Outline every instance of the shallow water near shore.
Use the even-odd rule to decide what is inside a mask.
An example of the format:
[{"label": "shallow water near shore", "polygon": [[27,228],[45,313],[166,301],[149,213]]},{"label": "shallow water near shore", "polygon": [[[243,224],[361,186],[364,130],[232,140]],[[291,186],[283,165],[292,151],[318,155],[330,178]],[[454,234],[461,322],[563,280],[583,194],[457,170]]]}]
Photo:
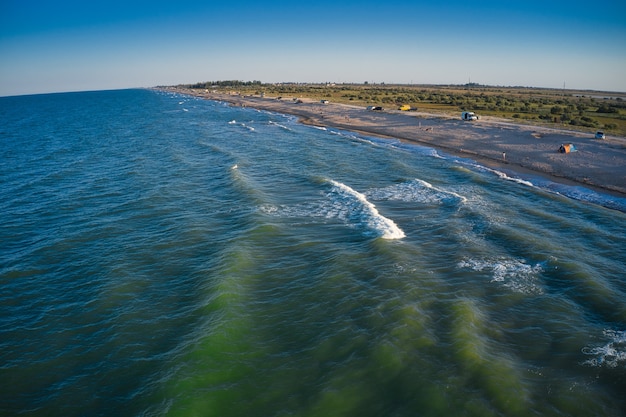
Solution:
[{"label": "shallow water near shore", "polygon": [[339,416],[620,416],[626,412],[626,201],[622,198],[493,169],[431,149],[336,130],[300,125],[294,117],[155,91],[128,90],[0,98],[0,213],[0,415],[95,416]]}]

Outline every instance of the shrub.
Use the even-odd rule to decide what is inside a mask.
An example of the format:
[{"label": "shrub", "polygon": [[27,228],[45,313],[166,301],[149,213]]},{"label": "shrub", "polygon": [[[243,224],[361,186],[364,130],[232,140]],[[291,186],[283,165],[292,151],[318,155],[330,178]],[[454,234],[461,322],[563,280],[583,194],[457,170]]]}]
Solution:
[{"label": "shrub", "polygon": [[609,105],[603,104],[595,111],[598,113],[617,113],[620,111],[616,108]]},{"label": "shrub", "polygon": [[560,106],[553,106],[550,110],[551,114],[562,114],[563,112],[563,108]]}]

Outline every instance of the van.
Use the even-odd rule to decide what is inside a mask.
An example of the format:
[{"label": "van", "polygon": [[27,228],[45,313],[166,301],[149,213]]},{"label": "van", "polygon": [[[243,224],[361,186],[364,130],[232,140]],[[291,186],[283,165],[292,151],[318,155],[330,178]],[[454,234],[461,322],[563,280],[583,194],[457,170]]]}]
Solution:
[{"label": "van", "polygon": [[478,120],[479,117],[473,112],[462,112],[461,117],[462,120],[471,121]]}]

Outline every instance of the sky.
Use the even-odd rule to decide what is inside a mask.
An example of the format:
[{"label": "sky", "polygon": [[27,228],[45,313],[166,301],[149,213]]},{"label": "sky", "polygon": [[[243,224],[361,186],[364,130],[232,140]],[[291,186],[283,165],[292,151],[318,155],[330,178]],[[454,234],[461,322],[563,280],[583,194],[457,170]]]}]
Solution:
[{"label": "sky", "polygon": [[72,91],[117,89],[225,80],[276,82],[392,83],[413,84],[464,84],[468,82],[491,85],[582,89],[626,92],[626,0],[569,1],[553,0],[500,1],[421,1],[319,0],[308,2],[287,1],[99,0],[0,0],[0,96]]}]

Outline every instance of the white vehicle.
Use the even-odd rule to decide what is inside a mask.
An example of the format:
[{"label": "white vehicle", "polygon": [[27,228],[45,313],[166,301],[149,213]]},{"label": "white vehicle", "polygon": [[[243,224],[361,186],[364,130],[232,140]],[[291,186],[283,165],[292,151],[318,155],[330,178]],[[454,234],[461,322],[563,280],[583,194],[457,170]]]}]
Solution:
[{"label": "white vehicle", "polygon": [[605,139],[605,135],[603,131],[597,131],[595,135],[595,138],[598,139]]},{"label": "white vehicle", "polygon": [[461,117],[462,120],[467,120],[472,121],[477,120],[480,118],[473,112],[462,112]]}]

